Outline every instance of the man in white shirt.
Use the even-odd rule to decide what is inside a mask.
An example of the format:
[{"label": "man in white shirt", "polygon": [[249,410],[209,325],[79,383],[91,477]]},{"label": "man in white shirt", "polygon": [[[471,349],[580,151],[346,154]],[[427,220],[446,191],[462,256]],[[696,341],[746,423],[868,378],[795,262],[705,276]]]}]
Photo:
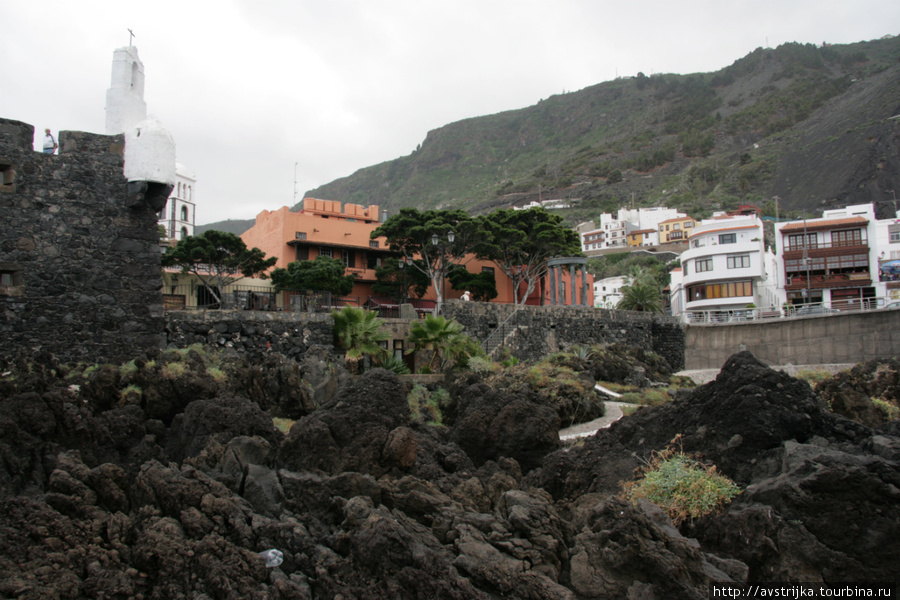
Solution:
[{"label": "man in white shirt", "polygon": [[51,133],[51,131],[48,127],[45,131],[45,135],[43,143],[43,153],[48,154],[53,154],[58,146],[54,138]]}]

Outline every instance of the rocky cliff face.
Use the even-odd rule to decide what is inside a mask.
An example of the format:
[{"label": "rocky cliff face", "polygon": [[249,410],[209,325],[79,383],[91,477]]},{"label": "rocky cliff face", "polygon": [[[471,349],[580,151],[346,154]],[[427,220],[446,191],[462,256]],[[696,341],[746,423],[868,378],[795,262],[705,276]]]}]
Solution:
[{"label": "rocky cliff face", "polygon": [[[312,350],[301,364],[272,357],[227,364],[227,383],[196,354],[147,356],[124,367],[95,369],[80,386],[73,385],[72,372],[44,354],[5,368],[0,387],[0,598],[327,598],[331,599],[432,598],[705,598],[710,581],[891,581],[900,555],[900,439],[828,412],[807,384],[770,370],[746,353],[733,356],[717,380],[658,408],[646,408],[565,452],[551,439],[560,417],[537,395],[473,375],[453,383],[446,427],[410,420],[405,384],[388,371],[372,370],[355,380],[324,363]],[[658,507],[621,500],[619,485],[649,452],[662,448],[679,433],[687,450],[697,451],[742,485],[744,492],[722,512],[676,528]],[[273,428],[271,418],[286,410],[298,419],[287,435]],[[273,547],[283,553],[283,564],[269,568],[259,553]],[[144,387],[122,385],[140,379]]]}]

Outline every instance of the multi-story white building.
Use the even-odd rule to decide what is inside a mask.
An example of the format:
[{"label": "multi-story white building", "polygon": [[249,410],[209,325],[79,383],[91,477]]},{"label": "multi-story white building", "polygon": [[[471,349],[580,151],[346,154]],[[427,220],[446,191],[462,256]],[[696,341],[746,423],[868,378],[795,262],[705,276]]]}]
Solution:
[{"label": "multi-story white building", "polygon": [[636,227],[628,221],[617,219],[610,213],[602,213],[598,227],[594,222],[582,223],[576,230],[581,234],[582,251],[613,249],[627,249],[628,243],[627,234]]},{"label": "multi-story white building", "polygon": [[650,229],[657,230],[660,223],[666,220],[685,216],[676,209],[664,207],[647,207],[645,208],[630,209],[620,208],[618,211],[618,219],[622,221],[627,221],[636,227],[634,228],[640,230]]},{"label": "multi-story white building", "polygon": [[594,300],[594,306],[600,308],[615,308],[623,296],[621,292],[621,288],[629,284],[629,278],[625,276],[614,276],[594,282],[593,287],[594,292],[593,296]]},{"label": "multi-story white building", "polygon": [[755,217],[738,216],[705,220],[690,230],[688,241],[689,247],[681,256],[681,270],[672,272],[670,284],[671,305],[673,314],[701,311],[705,314],[739,314],[750,306],[770,308],[777,306],[778,300],[774,285],[767,279],[765,250],[762,221]]},{"label": "multi-story white building", "polygon": [[880,295],[878,287],[884,288],[878,280],[880,251],[877,247],[876,222],[873,204],[849,206],[845,208],[825,211],[822,218],[775,224],[775,232],[782,299],[786,304],[793,305],[816,303],[843,311],[859,309],[862,301],[873,300]]}]

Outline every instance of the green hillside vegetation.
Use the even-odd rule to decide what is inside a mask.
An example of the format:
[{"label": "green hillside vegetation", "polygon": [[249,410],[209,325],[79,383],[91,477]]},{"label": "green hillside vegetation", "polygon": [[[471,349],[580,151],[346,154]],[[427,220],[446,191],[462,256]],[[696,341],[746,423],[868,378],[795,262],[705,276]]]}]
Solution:
[{"label": "green hillside vegetation", "polygon": [[642,73],[544,99],[531,107],[455,122],[428,133],[423,143],[410,155],[366,168],[308,192],[307,196],[364,204],[377,204],[394,214],[402,207],[463,209],[475,214],[541,199],[569,199],[574,208],[560,211],[571,224],[626,206],[668,205],[702,219],[714,210],[735,208],[741,203],[755,203],[774,215],[774,196],[781,197],[780,210],[815,213],[824,207],[885,200],[885,191],[900,183],[900,161],[895,141],[900,123],[889,118],[900,113],[900,37],[847,45],[821,46],[788,43],[771,50],[759,48],[716,73],[682,75]]}]

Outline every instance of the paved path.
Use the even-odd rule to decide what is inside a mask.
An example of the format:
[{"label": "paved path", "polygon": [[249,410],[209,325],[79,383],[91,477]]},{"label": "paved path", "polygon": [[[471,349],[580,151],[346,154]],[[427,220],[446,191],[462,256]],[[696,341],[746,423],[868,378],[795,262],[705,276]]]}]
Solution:
[{"label": "paved path", "polygon": [[565,441],[572,440],[592,435],[600,429],[607,428],[614,422],[621,418],[623,414],[621,407],[625,403],[610,401],[604,401],[606,411],[604,416],[598,419],[560,430],[559,434],[560,440]]}]

